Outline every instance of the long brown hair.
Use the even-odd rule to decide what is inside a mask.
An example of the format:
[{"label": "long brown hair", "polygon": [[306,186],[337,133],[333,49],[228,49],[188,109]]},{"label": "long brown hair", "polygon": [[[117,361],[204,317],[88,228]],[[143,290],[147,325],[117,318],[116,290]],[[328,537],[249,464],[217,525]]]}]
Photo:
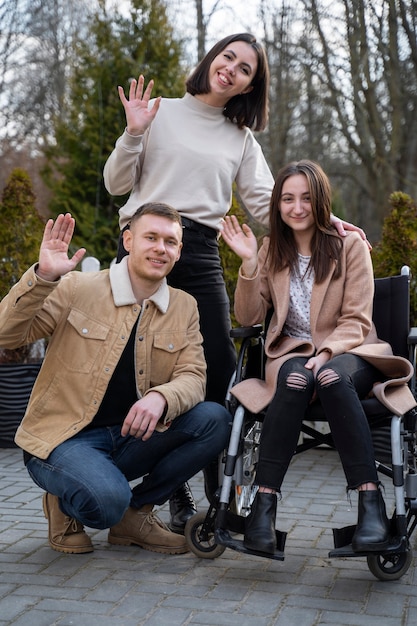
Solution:
[{"label": "long brown hair", "polygon": [[282,219],[280,209],[282,188],[286,180],[293,175],[301,174],[307,177],[311,206],[316,228],[311,245],[312,251],[310,265],[314,270],[316,283],[323,282],[336,263],[335,277],[340,276],[341,268],[339,263],[342,249],[342,242],[340,237],[330,221],[331,211],[331,188],[330,181],[319,164],[309,160],[302,160],[297,162],[292,162],[283,167],[277,175],[270,202],[270,239],[267,258],[273,272],[280,271],[287,267],[292,268],[297,264],[298,253],[293,231]]},{"label": "long brown hair", "polygon": [[192,95],[205,94],[210,93],[209,74],[210,66],[215,58],[233,42],[242,41],[251,45],[257,55],[257,69],[251,84],[252,90],[245,94],[239,94],[230,99],[223,110],[223,114],[240,128],[246,126],[256,131],[263,130],[268,122],[269,70],[268,62],[265,51],[261,45],[251,33],[241,33],[228,36],[217,42],[199,63],[186,82],[187,91]]}]

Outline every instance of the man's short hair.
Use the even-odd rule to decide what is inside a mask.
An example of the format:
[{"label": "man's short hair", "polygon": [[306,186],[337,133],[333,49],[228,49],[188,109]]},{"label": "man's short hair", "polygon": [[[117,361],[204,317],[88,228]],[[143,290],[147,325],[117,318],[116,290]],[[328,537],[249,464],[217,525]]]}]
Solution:
[{"label": "man's short hair", "polygon": [[177,222],[182,229],[182,223],[180,214],[174,208],[167,204],[163,203],[154,202],[144,203],[141,207],[140,206],[137,210],[133,215],[130,221],[130,224],[134,223],[138,218],[144,215],[149,214],[164,217],[174,222]]}]

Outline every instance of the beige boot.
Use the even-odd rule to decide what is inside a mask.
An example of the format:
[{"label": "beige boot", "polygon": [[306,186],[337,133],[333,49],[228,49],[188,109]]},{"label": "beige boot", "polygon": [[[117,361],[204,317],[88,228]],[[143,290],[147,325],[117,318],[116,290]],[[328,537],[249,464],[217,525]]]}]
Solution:
[{"label": "beige boot", "polygon": [[134,509],[130,506],[121,521],[110,529],[108,536],[109,543],[120,545],[129,545],[134,544],[151,551],[168,554],[179,554],[187,552],[188,548],[184,537],[175,533],[170,531],[166,525],[152,512],[153,505],[146,505],[139,509]]},{"label": "beige boot", "polygon": [[60,509],[58,497],[46,492],[43,497],[43,508],[45,516],[48,521],[48,536],[50,547],[55,550],[60,552],[77,554],[91,552],[94,550],[92,543],[89,537],[85,532],[82,524],[73,518],[65,515]]}]

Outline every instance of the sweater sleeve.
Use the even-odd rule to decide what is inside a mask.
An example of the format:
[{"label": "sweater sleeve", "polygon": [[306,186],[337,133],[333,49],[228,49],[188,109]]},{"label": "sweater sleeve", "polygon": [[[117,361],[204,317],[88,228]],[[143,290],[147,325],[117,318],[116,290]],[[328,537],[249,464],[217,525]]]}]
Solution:
[{"label": "sweater sleeve", "polygon": [[271,196],[274,184],[274,179],[266,160],[261,147],[254,137],[251,131],[248,130],[241,163],[236,176],[236,184],[239,195],[247,211],[259,222],[266,226],[269,224],[269,209]]},{"label": "sweater sleeve", "polygon": [[139,178],[141,169],[141,155],[143,151],[145,135],[135,136],[130,135],[126,130],[117,141],[114,149],[105,164],[103,174],[105,187],[111,195],[119,196],[131,192],[137,178]]}]

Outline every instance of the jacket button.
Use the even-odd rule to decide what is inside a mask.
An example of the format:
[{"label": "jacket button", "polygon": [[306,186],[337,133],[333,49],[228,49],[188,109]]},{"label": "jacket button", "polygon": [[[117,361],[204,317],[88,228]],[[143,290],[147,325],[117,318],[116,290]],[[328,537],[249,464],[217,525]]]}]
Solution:
[{"label": "jacket button", "polygon": [[141,369],[140,371],[139,369],[139,374],[142,375],[143,373],[143,369]]},{"label": "jacket button", "polygon": [[88,333],[88,329],[87,328],[83,328],[82,331],[83,334],[87,334]]},{"label": "jacket button", "polygon": [[141,335],[138,339],[139,341],[143,341],[144,339],[143,335],[142,337]]},{"label": "jacket button", "polygon": [[168,346],[169,349],[172,350],[173,350],[174,346],[174,344],[170,343]]}]

